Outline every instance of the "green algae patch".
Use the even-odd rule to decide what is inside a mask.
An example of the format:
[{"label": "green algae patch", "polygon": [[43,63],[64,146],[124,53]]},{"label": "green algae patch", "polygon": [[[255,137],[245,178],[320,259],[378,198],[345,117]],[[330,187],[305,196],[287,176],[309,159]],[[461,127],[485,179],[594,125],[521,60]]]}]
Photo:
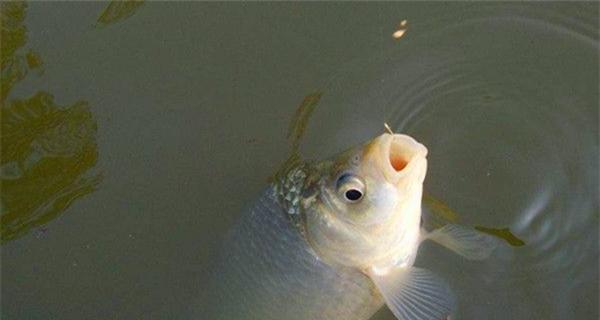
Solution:
[{"label": "green algae patch", "polygon": [[27,41],[27,30],[23,23],[25,18],[27,5],[25,2],[2,2],[0,5],[1,42],[0,49],[0,101],[4,104],[7,97],[14,85],[26,77],[30,69],[31,70],[43,71],[43,61],[37,53],[31,50],[24,54],[18,52],[24,47]]},{"label": "green algae patch", "polygon": [[2,209],[0,234],[2,243],[16,238],[33,228],[41,225],[60,215],[73,201],[94,191],[101,179],[101,175],[85,175],[87,171],[96,165],[98,155],[96,141],[96,124],[86,102],[80,101],[70,106],[59,106],[54,103],[51,94],[41,92],[26,100],[15,100],[7,107],[0,109],[1,121],[1,142],[2,146],[1,165]]},{"label": "green algae patch", "polygon": [[38,75],[43,72],[44,64],[40,55],[31,50],[24,49],[27,43],[27,30],[24,24],[27,6],[26,2],[2,2],[0,6],[1,40],[0,70],[1,74],[0,103],[0,242],[4,243],[22,236],[33,228],[43,225],[63,213],[75,200],[88,194],[95,190],[101,179],[101,174],[89,174],[90,169],[96,165],[98,157],[96,139],[97,125],[86,101],[79,101],[67,106],[59,106],[54,101],[54,97],[49,93],[41,91],[28,98],[8,98],[12,88],[33,70],[38,71]]}]

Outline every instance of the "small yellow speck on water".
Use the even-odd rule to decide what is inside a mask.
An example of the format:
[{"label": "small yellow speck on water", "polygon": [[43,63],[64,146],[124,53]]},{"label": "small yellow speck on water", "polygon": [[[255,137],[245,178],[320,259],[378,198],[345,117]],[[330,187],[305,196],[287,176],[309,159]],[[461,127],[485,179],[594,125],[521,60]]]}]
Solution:
[{"label": "small yellow speck on water", "polygon": [[401,21],[398,27],[398,30],[395,31],[392,36],[396,39],[398,39],[402,37],[405,33],[407,29],[407,21],[406,19]]},{"label": "small yellow speck on water", "polygon": [[394,32],[393,35],[394,38],[397,39],[401,38],[404,34],[406,30],[398,30]]}]

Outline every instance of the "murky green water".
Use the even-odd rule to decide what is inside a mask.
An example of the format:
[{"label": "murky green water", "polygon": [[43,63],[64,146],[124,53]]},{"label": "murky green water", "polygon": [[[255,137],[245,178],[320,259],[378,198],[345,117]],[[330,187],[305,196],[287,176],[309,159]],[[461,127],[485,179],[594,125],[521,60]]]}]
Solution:
[{"label": "murky green water", "polygon": [[[146,3],[123,15],[105,11],[107,3],[66,3],[32,2],[26,8],[2,6],[2,319],[169,319],[178,317],[202,289],[201,278],[221,238],[242,208],[257,195],[288,153],[287,128],[297,106],[307,94],[318,91],[324,93],[308,124],[303,153],[309,157],[324,157],[382,132],[384,120],[396,131],[413,135],[430,149],[426,189],[457,211],[463,224],[508,227],[528,245],[502,251],[484,263],[467,261],[431,244],[422,248],[418,262],[449,280],[460,301],[456,319],[599,319],[598,306],[598,216],[598,3],[376,3]],[[381,310],[374,319],[393,319],[388,310]],[[398,40],[391,35],[400,28],[406,31]]]}]

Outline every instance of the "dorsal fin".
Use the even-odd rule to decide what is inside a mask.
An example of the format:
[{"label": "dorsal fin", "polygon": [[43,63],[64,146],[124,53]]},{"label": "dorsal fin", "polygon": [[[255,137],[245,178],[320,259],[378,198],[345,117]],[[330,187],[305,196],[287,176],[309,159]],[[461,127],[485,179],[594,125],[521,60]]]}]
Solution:
[{"label": "dorsal fin", "polygon": [[289,171],[302,163],[302,159],[300,155],[299,148],[305,133],[306,128],[311,115],[319,101],[322,95],[322,92],[316,92],[306,96],[297,108],[295,113],[290,122],[287,135],[291,147],[289,155],[283,163],[270,179],[270,182],[277,181],[286,176]]},{"label": "dorsal fin", "polygon": [[292,148],[291,152],[296,154],[299,150],[299,147],[302,140],[311,115],[319,101],[322,95],[322,92],[315,92],[304,97],[303,101],[301,103],[297,108],[295,113],[290,123],[287,136],[291,143]]}]

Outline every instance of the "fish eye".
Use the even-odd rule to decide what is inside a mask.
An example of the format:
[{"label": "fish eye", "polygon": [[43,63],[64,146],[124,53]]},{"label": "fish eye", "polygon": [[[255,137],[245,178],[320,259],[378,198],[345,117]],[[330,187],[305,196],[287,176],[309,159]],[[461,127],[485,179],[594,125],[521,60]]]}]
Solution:
[{"label": "fish eye", "polygon": [[362,196],[362,192],[356,189],[351,189],[347,191],[344,193],[346,199],[350,201],[355,201],[359,200]]},{"label": "fish eye", "polygon": [[342,197],[345,200],[352,203],[356,202],[362,199],[364,195],[365,191],[365,185],[359,177],[349,174],[343,174],[338,178],[337,183],[337,188],[338,192]]}]

